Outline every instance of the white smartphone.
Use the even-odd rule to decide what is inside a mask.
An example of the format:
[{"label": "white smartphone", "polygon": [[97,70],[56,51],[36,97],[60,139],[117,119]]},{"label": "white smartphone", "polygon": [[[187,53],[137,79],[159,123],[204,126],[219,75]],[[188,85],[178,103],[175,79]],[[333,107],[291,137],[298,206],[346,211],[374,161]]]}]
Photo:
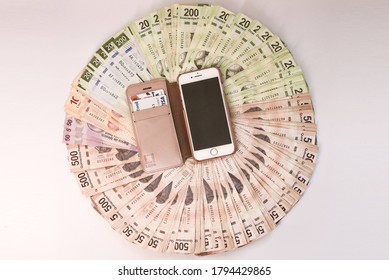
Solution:
[{"label": "white smartphone", "polygon": [[220,73],[217,68],[207,68],[204,69],[182,74],[178,78],[178,83],[183,103],[184,115],[187,127],[188,135],[193,157],[197,160],[204,160],[231,154],[235,151],[235,142],[233,136],[229,113],[222,87]]}]

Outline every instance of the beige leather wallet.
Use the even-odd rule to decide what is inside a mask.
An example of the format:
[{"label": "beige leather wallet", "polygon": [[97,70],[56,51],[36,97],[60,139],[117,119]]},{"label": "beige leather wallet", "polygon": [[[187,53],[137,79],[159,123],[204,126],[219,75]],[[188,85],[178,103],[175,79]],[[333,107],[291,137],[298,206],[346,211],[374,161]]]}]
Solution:
[{"label": "beige leather wallet", "polygon": [[[128,86],[126,93],[129,105],[131,111],[132,121],[137,141],[141,164],[145,172],[154,172],[179,166],[181,166],[184,162],[191,154],[183,114],[182,104],[177,84],[168,84],[164,78],[143,83]],[[138,111],[135,111],[130,100],[131,96],[159,89],[163,89],[167,98],[167,105],[159,106]]]}]

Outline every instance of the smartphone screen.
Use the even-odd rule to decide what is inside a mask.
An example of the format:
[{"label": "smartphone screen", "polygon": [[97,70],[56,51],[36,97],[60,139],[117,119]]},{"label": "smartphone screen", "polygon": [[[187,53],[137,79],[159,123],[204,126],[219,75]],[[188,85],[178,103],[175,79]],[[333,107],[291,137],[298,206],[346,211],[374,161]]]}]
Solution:
[{"label": "smartphone screen", "polygon": [[223,99],[218,77],[215,77],[207,79],[193,82],[181,85],[187,116],[188,123],[190,128],[193,145],[195,151],[233,143],[229,131],[228,121],[226,117],[226,112],[223,103]]}]

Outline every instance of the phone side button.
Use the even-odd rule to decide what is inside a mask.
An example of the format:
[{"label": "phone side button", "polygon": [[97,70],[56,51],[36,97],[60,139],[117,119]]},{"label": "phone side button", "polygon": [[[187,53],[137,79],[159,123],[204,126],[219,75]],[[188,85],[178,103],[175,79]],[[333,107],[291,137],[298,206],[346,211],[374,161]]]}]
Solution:
[{"label": "phone side button", "polygon": [[210,153],[212,156],[216,156],[218,154],[218,150],[216,148],[212,148],[210,151]]}]

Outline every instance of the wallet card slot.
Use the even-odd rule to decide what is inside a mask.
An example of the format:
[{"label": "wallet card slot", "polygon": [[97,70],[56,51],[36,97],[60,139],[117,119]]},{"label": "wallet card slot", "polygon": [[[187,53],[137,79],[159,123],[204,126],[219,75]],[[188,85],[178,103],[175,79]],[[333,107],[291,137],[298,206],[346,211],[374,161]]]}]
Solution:
[{"label": "wallet card slot", "polygon": [[137,136],[141,162],[143,167],[146,172],[154,172],[160,170],[174,167],[182,165],[182,159],[171,114],[166,112],[163,114],[154,115],[151,117],[144,116],[146,117],[134,123]]},{"label": "wallet card slot", "polygon": [[134,122],[138,122],[144,120],[153,118],[165,115],[170,115],[170,110],[169,106],[165,105],[161,106],[142,110],[141,111],[133,112],[133,120]]}]

